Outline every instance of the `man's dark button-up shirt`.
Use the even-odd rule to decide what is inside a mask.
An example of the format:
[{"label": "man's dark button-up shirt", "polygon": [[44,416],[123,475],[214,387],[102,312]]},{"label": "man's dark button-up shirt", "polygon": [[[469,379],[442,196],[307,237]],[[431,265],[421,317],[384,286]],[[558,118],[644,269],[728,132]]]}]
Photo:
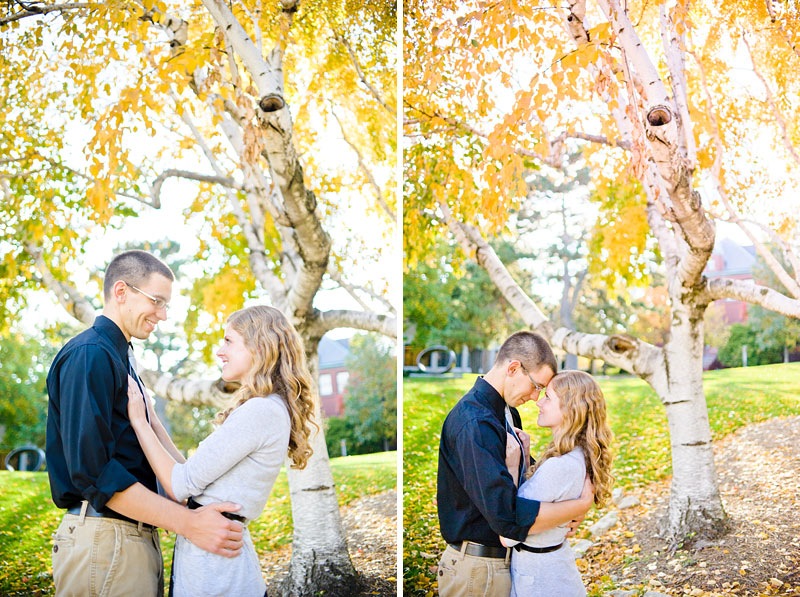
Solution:
[{"label": "man's dark button-up shirt", "polygon": [[93,326],[69,341],[55,357],[47,377],[49,400],[46,447],[47,465],[53,501],[60,509],[75,506],[86,498],[97,511],[104,511],[107,502],[113,495],[138,482],[157,492],[156,478],[138,442],[127,415],[128,363],[128,346],[125,336],[116,324],[105,316],[97,316]]},{"label": "man's dark button-up shirt", "polygon": [[482,378],[478,378],[473,387],[454,407],[445,419],[440,442],[437,487],[438,512],[441,532],[447,543],[459,543],[466,540],[490,546],[501,546],[499,535],[522,541],[527,535],[538,514],[540,502],[516,498],[516,488],[505,464],[506,446],[505,401],[493,387]]}]

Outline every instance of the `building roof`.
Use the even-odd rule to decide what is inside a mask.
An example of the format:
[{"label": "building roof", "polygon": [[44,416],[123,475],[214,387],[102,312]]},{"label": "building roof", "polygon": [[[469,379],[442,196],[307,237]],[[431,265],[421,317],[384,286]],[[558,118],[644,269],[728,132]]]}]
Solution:
[{"label": "building roof", "polygon": [[349,339],[346,338],[333,340],[323,336],[318,346],[319,370],[344,367],[346,358],[350,355],[349,344]]},{"label": "building roof", "polygon": [[755,260],[755,251],[753,246],[741,246],[735,241],[726,237],[716,239],[715,246],[711,258],[707,267],[706,273],[709,277],[732,276],[752,275],[752,271]]}]

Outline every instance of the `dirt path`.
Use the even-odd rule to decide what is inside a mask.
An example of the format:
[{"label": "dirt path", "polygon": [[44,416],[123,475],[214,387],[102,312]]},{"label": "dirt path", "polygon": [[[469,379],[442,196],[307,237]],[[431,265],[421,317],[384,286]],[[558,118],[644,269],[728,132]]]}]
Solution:
[{"label": "dirt path", "polygon": [[620,511],[620,524],[599,541],[587,554],[584,578],[594,580],[597,586],[609,586],[601,579],[610,578],[615,586],[640,592],[646,589],[669,595],[689,595],[693,597],[783,595],[800,596],[800,417],[771,420],[745,428],[715,443],[715,460],[720,479],[720,491],[725,509],[730,519],[730,531],[717,541],[700,549],[678,551],[671,555],[666,553],[665,546],[655,535],[658,521],[666,510],[669,497],[669,482],[654,484],[640,494],[641,506]]},{"label": "dirt path", "polygon": [[[341,510],[343,525],[353,564],[362,577],[363,587],[359,590],[353,592],[352,597],[370,596],[375,597],[397,596],[397,492],[392,490],[358,499]],[[280,550],[266,554],[260,562],[268,580],[268,594],[277,595],[280,582],[286,574],[291,556],[291,545]]]}]

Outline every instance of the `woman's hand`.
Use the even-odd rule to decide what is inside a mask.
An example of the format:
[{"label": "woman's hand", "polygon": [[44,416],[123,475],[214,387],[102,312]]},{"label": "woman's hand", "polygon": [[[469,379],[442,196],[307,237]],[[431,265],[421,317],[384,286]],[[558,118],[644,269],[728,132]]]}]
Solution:
[{"label": "woman's hand", "polygon": [[531,439],[529,434],[523,430],[518,428],[514,427],[514,430],[522,443],[523,449],[524,458],[526,458],[526,463],[530,463],[530,449]]},{"label": "woman's hand", "polygon": [[148,425],[147,414],[147,400],[143,394],[134,378],[128,375],[128,413],[131,423],[134,427],[137,425]]}]

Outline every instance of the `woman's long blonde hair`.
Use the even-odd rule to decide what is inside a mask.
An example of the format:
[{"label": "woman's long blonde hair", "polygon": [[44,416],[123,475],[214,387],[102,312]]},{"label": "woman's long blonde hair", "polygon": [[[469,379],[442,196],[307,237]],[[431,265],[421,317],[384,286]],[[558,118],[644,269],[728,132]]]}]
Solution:
[{"label": "woman's long blonde hair", "polygon": [[613,435],[607,421],[606,412],[606,404],[600,387],[591,375],[580,371],[569,370],[560,372],[553,377],[548,386],[558,398],[562,417],[562,424],[553,429],[553,441],[547,445],[543,454],[534,467],[532,473],[549,458],[566,454],[578,446],[584,451],[587,472],[594,486],[594,502],[599,506],[603,506],[610,496],[613,483],[611,468],[612,459],[611,446]]},{"label": "woman's long blonde hair", "polygon": [[273,393],[281,396],[287,405],[291,421],[291,428],[288,452],[293,468],[304,469],[313,452],[309,440],[312,426],[319,430],[318,424],[314,420],[314,404],[311,392],[312,384],[306,361],[302,340],[293,326],[279,310],[265,305],[259,305],[245,308],[233,313],[228,319],[227,325],[242,337],[253,358],[253,365],[241,380],[241,386],[234,394],[235,404],[217,416],[218,423],[224,421],[234,409],[254,397],[265,397]]}]

